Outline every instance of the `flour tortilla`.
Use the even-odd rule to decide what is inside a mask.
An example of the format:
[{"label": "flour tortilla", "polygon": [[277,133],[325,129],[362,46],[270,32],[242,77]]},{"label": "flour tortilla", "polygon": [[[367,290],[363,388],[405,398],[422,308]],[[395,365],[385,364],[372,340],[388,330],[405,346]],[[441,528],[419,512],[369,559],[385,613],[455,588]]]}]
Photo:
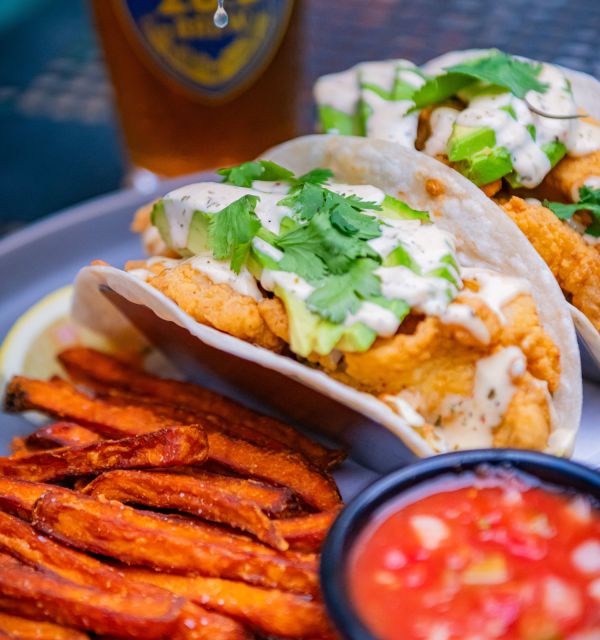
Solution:
[{"label": "flour tortilla", "polygon": [[[548,451],[560,455],[571,454],[581,415],[582,389],[579,355],[574,327],[561,291],[548,268],[511,220],[473,184],[456,172],[419,152],[402,148],[392,143],[363,138],[314,135],[296,139],[269,150],[263,157],[281,164],[300,174],[316,167],[330,167],[340,182],[372,184],[402,199],[415,208],[430,211],[438,224],[455,235],[462,263],[494,269],[507,275],[529,279],[543,325],[560,349],[562,370],[560,387],[554,395],[555,423]],[[208,345],[282,373],[378,422],[399,437],[410,450],[420,457],[435,453],[418,433],[384,403],[369,394],[360,392],[333,379],[324,373],[287,357],[250,344],[195,321],[162,293],[132,275],[112,267],[92,266],[82,269],[76,279],[74,313],[77,320],[98,331],[110,333],[113,326],[122,328],[123,318],[99,292],[99,285],[106,285],[131,302],[145,305],[160,318],[174,322]],[[434,198],[426,191],[425,182],[434,178],[444,189],[444,194]]]}]

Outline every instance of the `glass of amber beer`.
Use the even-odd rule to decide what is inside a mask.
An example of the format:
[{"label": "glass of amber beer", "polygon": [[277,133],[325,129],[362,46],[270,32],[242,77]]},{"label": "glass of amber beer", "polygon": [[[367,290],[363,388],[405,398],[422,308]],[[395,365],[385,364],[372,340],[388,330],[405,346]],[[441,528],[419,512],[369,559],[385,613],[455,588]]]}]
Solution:
[{"label": "glass of amber beer", "polygon": [[229,23],[223,28],[216,27],[214,17],[218,0],[92,0],[94,16],[115,91],[116,103],[129,156],[135,168],[143,168],[161,176],[174,176],[212,167],[230,164],[255,156],[268,147],[298,134],[299,106],[298,102],[301,64],[300,0],[224,0]]}]

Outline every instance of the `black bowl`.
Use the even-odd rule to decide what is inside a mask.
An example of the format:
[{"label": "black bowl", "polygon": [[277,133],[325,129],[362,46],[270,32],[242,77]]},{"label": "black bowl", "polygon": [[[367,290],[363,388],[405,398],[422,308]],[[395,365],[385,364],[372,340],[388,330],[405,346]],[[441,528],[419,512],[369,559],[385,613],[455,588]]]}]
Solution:
[{"label": "black bowl", "polygon": [[486,449],[450,453],[429,458],[385,476],[370,486],[349,503],[332,526],[323,547],[320,572],[323,595],[327,609],[338,630],[345,640],[377,640],[363,623],[354,609],[349,593],[346,575],[346,563],[353,544],[373,515],[384,505],[417,485],[442,475],[474,470],[481,465],[519,470],[544,482],[592,497],[600,502],[600,473],[574,462],[541,453],[508,449]]}]

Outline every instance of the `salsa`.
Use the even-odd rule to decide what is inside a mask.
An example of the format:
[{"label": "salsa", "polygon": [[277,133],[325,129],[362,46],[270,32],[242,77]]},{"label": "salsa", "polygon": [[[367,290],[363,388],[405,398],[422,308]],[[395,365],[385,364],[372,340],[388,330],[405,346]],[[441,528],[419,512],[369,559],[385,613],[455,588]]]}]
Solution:
[{"label": "salsa", "polygon": [[591,498],[569,493],[520,473],[486,469],[475,473],[467,472],[442,477],[409,492],[383,509],[359,537],[351,553],[348,578],[352,602],[364,623],[380,640],[484,640],[495,638],[522,640],[600,640],[600,511]]}]

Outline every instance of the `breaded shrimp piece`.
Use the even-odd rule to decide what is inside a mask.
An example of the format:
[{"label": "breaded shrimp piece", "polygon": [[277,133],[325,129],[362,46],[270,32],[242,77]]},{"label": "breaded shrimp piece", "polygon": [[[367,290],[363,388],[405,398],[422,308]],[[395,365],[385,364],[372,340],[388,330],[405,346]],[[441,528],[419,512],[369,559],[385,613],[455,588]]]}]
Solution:
[{"label": "breaded shrimp piece", "polygon": [[555,216],[549,209],[537,204],[529,204],[517,196],[499,204],[526,236],[549,267],[569,300],[588,317],[595,327],[600,331],[600,255],[594,247],[587,244],[579,234]]},{"label": "breaded shrimp piece", "polygon": [[226,284],[215,284],[206,276],[188,264],[182,263],[175,267],[163,269],[154,277],[149,278],[148,283],[159,290],[172,300],[185,312],[199,322],[213,327],[239,338],[274,351],[281,350],[283,343],[268,327],[259,313],[259,303],[254,298],[239,293]]},{"label": "breaded shrimp piece", "polygon": [[590,154],[579,157],[565,156],[550,172],[537,190],[539,195],[550,200],[565,202],[577,202],[579,198],[579,189],[590,177],[600,177],[600,149]]},{"label": "breaded shrimp piece", "polygon": [[543,450],[547,443],[550,432],[551,422],[550,411],[547,400],[547,392],[544,387],[535,381],[527,372],[521,379],[501,422],[495,430],[493,442],[494,447],[504,447],[539,450]]}]

